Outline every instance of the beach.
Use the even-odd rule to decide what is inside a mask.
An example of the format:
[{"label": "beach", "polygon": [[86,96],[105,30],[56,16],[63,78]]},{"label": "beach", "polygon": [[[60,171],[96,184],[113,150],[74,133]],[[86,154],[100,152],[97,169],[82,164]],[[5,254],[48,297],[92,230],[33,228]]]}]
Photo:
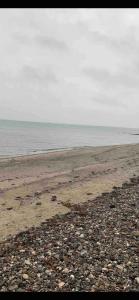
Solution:
[{"label": "beach", "polygon": [[0,101],[0,292],[59,292],[135,292],[139,292],[139,127],[139,56],[138,52],[139,46],[139,11],[122,9],[99,10],[93,9],[38,9],[25,10],[1,10],[0,17],[1,62],[0,77],[1,96]]},{"label": "beach", "polygon": [[14,235],[33,226],[38,226],[44,221],[58,214],[65,214],[69,212],[71,205],[86,202],[93,199],[105,192],[110,192],[114,186],[121,186],[124,182],[128,182],[131,177],[139,175],[139,144],[122,145],[99,147],[89,147],[75,148],[68,150],[50,152],[48,153],[25,156],[20,156],[8,158],[0,156],[0,241],[6,240],[10,235]]},{"label": "beach", "polygon": [[132,145],[121,145],[101,147],[84,147],[27,156],[21,156],[9,158],[5,157],[0,157],[0,281],[0,291],[4,292],[8,291],[13,292],[69,291],[102,292],[114,291],[131,292],[139,291],[138,256],[138,242],[139,232],[138,228],[139,188],[139,144]]}]

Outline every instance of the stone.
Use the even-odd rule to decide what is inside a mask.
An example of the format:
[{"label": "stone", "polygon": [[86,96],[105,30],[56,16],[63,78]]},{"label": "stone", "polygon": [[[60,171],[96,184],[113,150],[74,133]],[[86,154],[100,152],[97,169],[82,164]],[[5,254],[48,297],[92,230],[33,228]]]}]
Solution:
[{"label": "stone", "polygon": [[138,284],[139,284],[139,277],[136,277],[135,279]]},{"label": "stone", "polygon": [[18,287],[18,285],[16,284],[14,285],[9,286],[9,291],[13,291],[17,289]]},{"label": "stone", "polygon": [[123,265],[117,265],[116,267],[120,270],[122,271],[123,269]]},{"label": "stone", "polygon": [[45,273],[49,276],[51,276],[52,273],[51,270],[45,270]]},{"label": "stone", "polygon": [[139,237],[139,231],[133,231],[133,235],[137,237]]},{"label": "stone", "polygon": [[16,277],[14,276],[10,276],[9,279],[10,282],[12,280]]},{"label": "stone", "polygon": [[18,287],[17,292],[24,292],[24,289],[23,288],[19,288]]},{"label": "stone", "polygon": [[25,261],[26,266],[27,265],[31,265],[31,263],[29,259],[28,259],[26,260]]},{"label": "stone", "polygon": [[89,279],[94,279],[95,277],[93,274],[89,274],[88,278],[89,276]]},{"label": "stone", "polygon": [[71,273],[70,277],[73,281],[75,278],[76,277],[72,274]]},{"label": "stone", "polygon": [[74,229],[74,225],[72,223],[70,227],[73,229]]},{"label": "stone", "polygon": [[102,269],[103,272],[108,272],[108,269],[104,267]]},{"label": "stone", "polygon": [[110,207],[111,208],[115,208],[115,205],[114,204],[110,204],[109,208]]},{"label": "stone", "polygon": [[82,234],[81,233],[80,238],[84,238],[84,234]]},{"label": "stone", "polygon": [[87,255],[87,251],[86,250],[82,250],[84,251],[81,251],[80,255],[83,257],[85,257]]},{"label": "stone", "polygon": [[131,261],[128,261],[127,263],[127,267],[128,266],[132,265]]},{"label": "stone", "polygon": [[62,272],[66,274],[69,273],[69,269],[67,268],[65,268],[65,270],[64,268]]},{"label": "stone", "polygon": [[27,280],[29,278],[28,274],[24,274],[22,275],[23,279]]},{"label": "stone", "polygon": [[112,264],[110,263],[106,266],[109,268],[113,267],[112,266]]},{"label": "stone", "polygon": [[1,289],[2,292],[6,292],[7,290],[7,289],[4,285]]},{"label": "stone", "polygon": [[57,196],[56,195],[52,195],[51,200],[52,201],[56,201],[57,200]]},{"label": "stone", "polygon": [[79,236],[80,234],[80,232],[78,231],[74,233],[76,234],[75,235]]},{"label": "stone", "polygon": [[58,284],[59,288],[62,288],[65,284],[65,282],[60,281]]},{"label": "stone", "polygon": [[99,242],[95,243],[100,246],[102,244]]}]

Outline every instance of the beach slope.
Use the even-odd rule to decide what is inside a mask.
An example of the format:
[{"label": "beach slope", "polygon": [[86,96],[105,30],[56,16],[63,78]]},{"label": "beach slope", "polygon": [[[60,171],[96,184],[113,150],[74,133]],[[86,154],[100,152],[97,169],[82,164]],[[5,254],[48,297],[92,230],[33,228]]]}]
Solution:
[{"label": "beach slope", "polygon": [[132,145],[121,145],[101,147],[86,147],[56,152],[51,152],[44,154],[40,154],[10,158],[0,157],[0,241],[3,241],[9,237],[9,235],[14,235],[33,226],[37,226],[46,220],[58,214],[64,214],[70,212],[72,205],[85,202],[89,200],[93,202],[95,198],[105,192],[110,192],[114,186],[121,186],[123,182],[128,181],[131,177],[139,175],[139,144]]}]

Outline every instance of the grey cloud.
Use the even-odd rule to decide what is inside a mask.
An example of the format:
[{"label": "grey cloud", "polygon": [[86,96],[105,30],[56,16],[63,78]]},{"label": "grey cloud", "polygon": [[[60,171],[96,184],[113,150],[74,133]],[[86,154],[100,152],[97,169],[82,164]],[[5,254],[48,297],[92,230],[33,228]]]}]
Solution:
[{"label": "grey cloud", "polygon": [[93,68],[84,68],[82,71],[84,75],[88,77],[92,80],[98,81],[102,84],[109,84],[110,88],[112,86],[120,86],[132,88],[138,88],[139,84],[139,78],[138,74],[130,74],[130,72],[127,72],[129,73],[123,71],[116,73],[110,73],[109,71],[102,69],[98,69],[91,67]]},{"label": "grey cloud", "polygon": [[89,68],[85,68],[82,70],[84,74],[94,80],[104,82],[104,83],[111,78],[111,77],[110,73],[106,70],[101,69],[101,70],[91,67]]},{"label": "grey cloud", "polygon": [[25,65],[22,70],[21,73],[21,77],[27,80],[34,81],[32,82],[37,81],[41,83],[47,82],[52,83],[57,83],[58,81],[58,80],[54,73],[48,68],[48,70],[45,66],[45,69],[34,67],[29,65]]},{"label": "grey cloud", "polygon": [[118,99],[117,98],[113,98],[111,95],[111,97],[105,94],[106,93],[100,93],[102,94],[98,93],[100,94],[94,95],[91,99],[92,101],[97,103],[98,105],[98,103],[104,106],[109,106],[114,107],[125,108],[123,109],[127,108],[127,105]]},{"label": "grey cloud", "polygon": [[68,51],[68,46],[65,41],[44,35],[39,34],[35,35],[31,35],[15,33],[13,36],[13,37],[17,42],[28,45],[35,44],[38,46],[45,48],[50,48],[51,50]]},{"label": "grey cloud", "polygon": [[[102,11],[100,15],[97,10],[67,11],[54,10],[53,14],[50,9],[46,12],[37,10],[29,10],[28,14],[25,9],[23,13],[13,10],[7,14],[7,11],[0,13],[0,39],[1,43],[0,52],[0,69],[1,103],[4,102],[3,108],[0,109],[1,116],[6,115],[9,108],[9,118],[15,108],[14,118],[18,118],[18,107],[22,108],[21,118],[45,120],[66,122],[87,123],[92,122],[107,124],[107,117],[111,124],[117,125],[117,118],[119,121],[118,125],[127,124],[133,126],[138,120],[136,112],[139,107],[138,101],[139,91],[139,39],[138,35],[139,29],[139,13],[135,16],[131,9],[128,13],[115,10],[113,14],[105,13]],[[31,115],[33,107],[34,117]],[[57,112],[60,106],[59,116]]]},{"label": "grey cloud", "polygon": [[123,37],[119,37],[117,38],[111,35],[106,33],[107,32],[103,33],[101,31],[95,30],[93,31],[86,27],[86,35],[91,42],[96,44],[97,43],[105,45],[106,47],[110,47],[112,50],[117,52],[117,50],[119,54],[126,54],[132,51],[138,51],[139,49],[139,44],[135,37],[134,30],[133,26],[132,26]]},{"label": "grey cloud", "polygon": [[39,45],[43,47],[47,47],[51,49],[58,50],[66,51],[68,50],[68,46],[67,45],[64,41],[56,39],[56,38],[49,37],[44,35],[45,36],[38,35],[34,37],[34,41]]}]

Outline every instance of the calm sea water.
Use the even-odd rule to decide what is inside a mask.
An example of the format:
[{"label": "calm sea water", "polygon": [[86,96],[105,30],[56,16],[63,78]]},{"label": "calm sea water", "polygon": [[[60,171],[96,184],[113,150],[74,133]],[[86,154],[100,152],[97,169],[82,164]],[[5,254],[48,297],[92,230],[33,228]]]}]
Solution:
[{"label": "calm sea water", "polygon": [[73,125],[57,124],[43,123],[16,121],[12,121],[0,120],[0,155],[8,155],[12,156],[17,155],[23,155],[35,153],[40,152],[46,152],[52,150],[84,146],[96,146],[115,145],[120,144],[139,143],[139,135],[131,135],[134,133],[139,133],[139,130],[135,129],[104,127],[93,126]]}]

